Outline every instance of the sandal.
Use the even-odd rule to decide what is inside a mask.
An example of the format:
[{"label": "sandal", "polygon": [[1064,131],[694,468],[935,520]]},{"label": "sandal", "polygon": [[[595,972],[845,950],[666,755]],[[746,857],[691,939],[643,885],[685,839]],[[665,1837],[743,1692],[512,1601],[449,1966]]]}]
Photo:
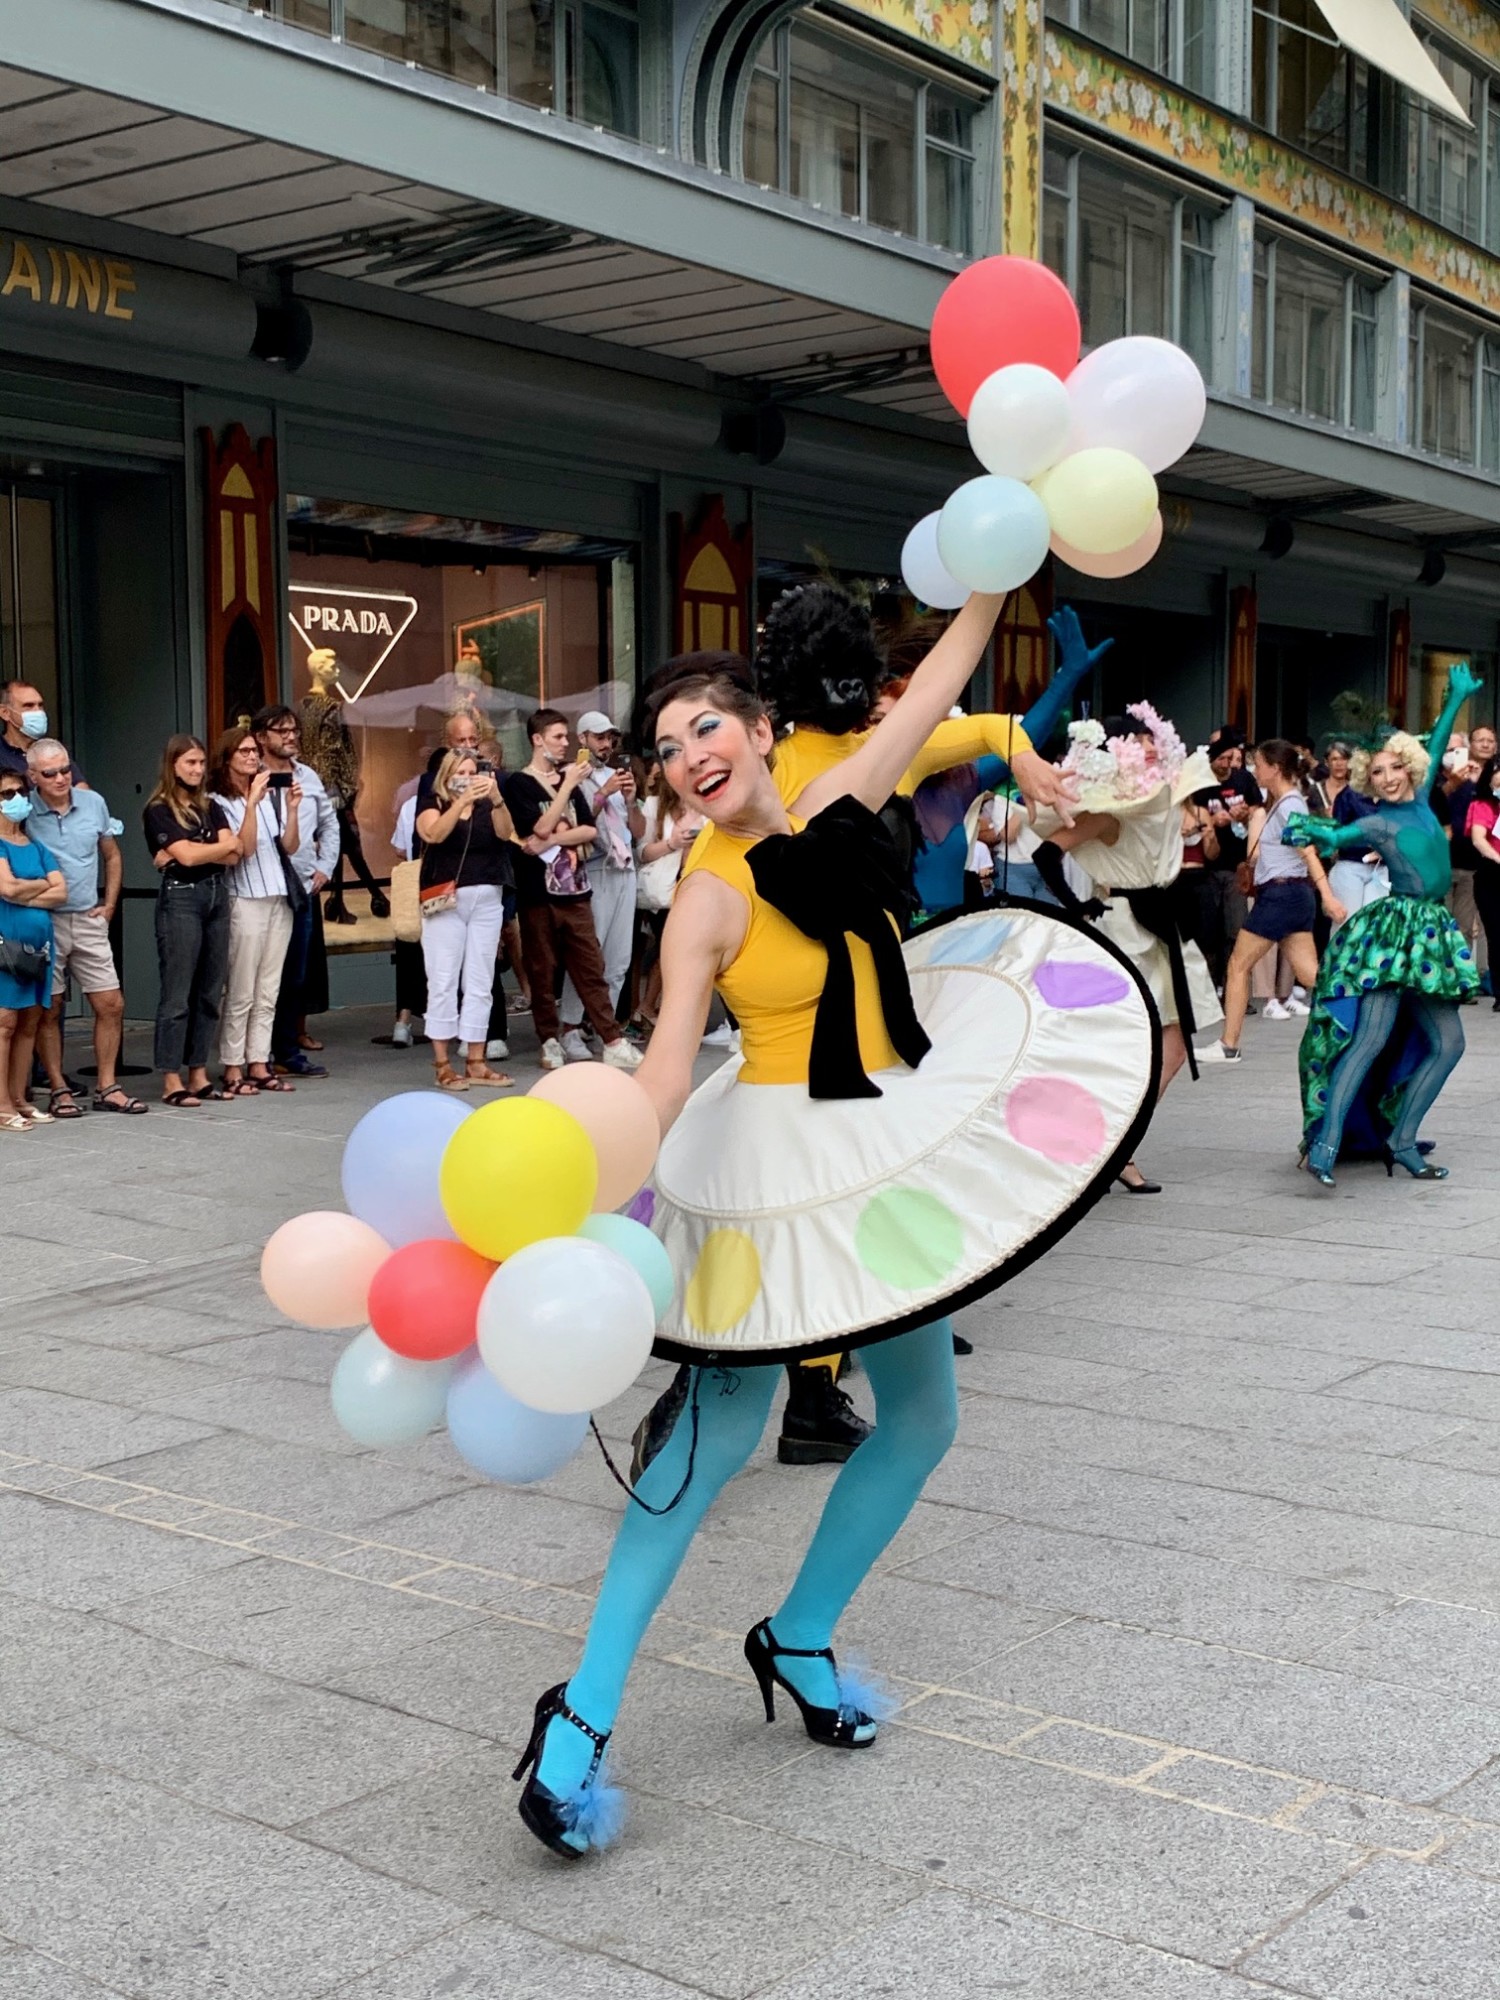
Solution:
[{"label": "sandal", "polygon": [[295,1086],[280,1079],[268,1068],[264,1075],[256,1075],[253,1069],[247,1073],[246,1081],[252,1085],[257,1093],[294,1093]]},{"label": "sandal", "polygon": [[[183,1089],[164,1096],[162,1102],[167,1106],[173,1108],[200,1108],[203,1099],[197,1094],[187,1089]],[[118,1109],[122,1107],[105,1105],[100,1108],[111,1109]]]},{"label": "sandal", "polygon": [[[144,1115],[150,1107],[144,1101],[130,1096],[118,1083],[106,1090],[95,1092],[92,1102],[93,1110],[116,1113],[122,1115]],[[178,1100],[174,1097],[164,1101],[174,1103]],[[66,1117],[65,1112],[58,1115]]]},{"label": "sandal", "polygon": [[32,1122],[18,1113],[0,1116],[0,1130],[22,1133],[29,1132],[32,1128]]},{"label": "sandal", "polygon": [[48,1113],[54,1121],[68,1121],[81,1119],[84,1115],[82,1108],[77,1104],[75,1094],[70,1088],[65,1087],[50,1091],[48,1102]]},{"label": "sandal", "polygon": [[475,1059],[471,1058],[466,1061],[466,1074],[468,1081],[482,1086],[502,1088],[514,1087],[514,1080],[507,1074],[493,1070],[483,1058]]},{"label": "sandal", "polygon": [[[325,1043],[305,1033],[298,1036],[298,1047],[302,1050],[308,1052],[322,1052],[325,1048]],[[349,921],[356,921],[352,917]]]},{"label": "sandal", "polygon": [[223,1095],[227,1098],[236,1098],[260,1095],[260,1086],[253,1080],[243,1075],[231,1079],[227,1072],[221,1081]]},{"label": "sandal", "polygon": [[435,1064],[435,1083],[438,1088],[455,1092],[463,1092],[469,1089],[468,1079],[458,1076],[448,1061],[442,1061]]},{"label": "sandal", "polygon": [[29,1124],[38,1125],[49,1125],[53,1122],[57,1122],[50,1112],[43,1112],[28,1103],[22,1106],[21,1115]]}]

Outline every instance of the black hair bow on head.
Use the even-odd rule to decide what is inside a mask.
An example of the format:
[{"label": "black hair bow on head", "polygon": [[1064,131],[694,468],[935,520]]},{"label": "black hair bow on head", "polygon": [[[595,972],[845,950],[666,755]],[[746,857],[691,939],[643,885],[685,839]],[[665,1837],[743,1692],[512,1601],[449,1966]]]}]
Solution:
[{"label": "black hair bow on head", "polygon": [[882,1096],[882,1092],[863,1070],[859,1050],[854,975],[846,934],[857,936],[871,949],[886,1032],[902,1060],[915,1069],[932,1046],[917,1018],[894,921],[906,904],[896,847],[877,815],[848,795],[818,814],[801,833],[769,836],[748,851],[747,860],[759,895],[828,952],[828,971],[816,1011],[809,1069],[809,1093],[816,1100]]}]

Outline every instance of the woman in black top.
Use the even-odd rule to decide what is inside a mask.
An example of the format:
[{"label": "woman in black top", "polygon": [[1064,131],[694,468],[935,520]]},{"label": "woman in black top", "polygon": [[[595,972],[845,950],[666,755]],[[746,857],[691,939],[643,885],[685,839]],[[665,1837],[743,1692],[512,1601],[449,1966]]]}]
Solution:
[{"label": "woman in black top", "polygon": [[154,1063],[163,1074],[163,1102],[175,1108],[197,1108],[206,1099],[222,1100],[226,1093],[210,1086],[207,1064],[216,1040],[228,959],[230,899],[225,871],[239,859],[238,843],[221,808],[212,801],[205,787],[207,752],[202,742],[189,734],[175,734],[166,745],[159,779],[142,815],[146,841],[161,875],[156,917],[160,988],[155,1028]]},{"label": "woman in black top", "polygon": [[[416,831],[421,843],[422,947],[428,987],[425,1026],[434,1052],[436,1084],[460,1092],[470,1086],[511,1087],[512,1078],[489,1067],[485,1054],[498,947],[504,920],[504,891],[513,884],[511,845],[514,829],[492,771],[481,773],[473,755],[449,752],[438,766],[430,788],[419,792]],[[464,1077],[456,1074],[449,1060],[449,1044],[456,1038],[468,1044]]]}]

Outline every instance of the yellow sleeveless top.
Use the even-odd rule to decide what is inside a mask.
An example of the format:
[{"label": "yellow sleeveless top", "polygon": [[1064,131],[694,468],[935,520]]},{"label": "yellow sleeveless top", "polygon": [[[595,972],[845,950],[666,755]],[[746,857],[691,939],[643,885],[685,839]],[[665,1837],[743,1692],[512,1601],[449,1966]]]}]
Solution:
[{"label": "yellow sleeveless top", "polygon": [[[758,895],[746,855],[755,842],[709,826],[688,853],[681,876],[703,869],[734,888],[749,904],[750,918],[742,948],[715,984],[741,1029],[743,1062],[738,1081],[751,1084],[807,1084],[815,1018],[828,969],[828,951]],[[848,936],[854,978],[860,1058],[867,1075],[901,1062],[885,1030],[872,954],[863,940]],[[799,833],[805,823],[793,818],[792,830]]]},{"label": "yellow sleeveless top", "polygon": [[[982,714],[969,717],[952,717],[939,723],[922,747],[896,789],[909,796],[921,782],[939,772],[992,754],[1006,759],[1032,747],[1024,728],[1010,716]],[[800,724],[791,734],[776,741],[772,771],[780,796],[789,809],[814,780],[840,765],[861,746],[869,732],[834,735]]]}]

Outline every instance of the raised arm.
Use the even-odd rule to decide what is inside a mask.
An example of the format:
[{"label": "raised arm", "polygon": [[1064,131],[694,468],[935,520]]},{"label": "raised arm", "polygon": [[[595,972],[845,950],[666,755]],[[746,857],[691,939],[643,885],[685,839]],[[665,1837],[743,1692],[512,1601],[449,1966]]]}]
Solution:
[{"label": "raised arm", "polygon": [[1322,858],[1329,859],[1346,850],[1367,851],[1373,846],[1370,829],[1374,822],[1369,819],[1340,824],[1328,819],[1302,814],[1292,814],[1287,819],[1284,832],[1284,843],[1289,846],[1312,850]]},{"label": "raised arm", "polygon": [[1045,746],[1081,683],[1113,645],[1113,638],[1107,637],[1094,649],[1087,646],[1076,611],[1069,605],[1063,605],[1047,620],[1058,646],[1058,662],[1049,685],[1023,718],[1023,725],[1032,743]]},{"label": "raised arm", "polygon": [[1465,660],[1450,665],[1445,705],[1426,741],[1431,761],[1429,780],[1441,770],[1443,757],[1459,713],[1470,697],[1482,689],[1483,683],[1473,672]]}]

